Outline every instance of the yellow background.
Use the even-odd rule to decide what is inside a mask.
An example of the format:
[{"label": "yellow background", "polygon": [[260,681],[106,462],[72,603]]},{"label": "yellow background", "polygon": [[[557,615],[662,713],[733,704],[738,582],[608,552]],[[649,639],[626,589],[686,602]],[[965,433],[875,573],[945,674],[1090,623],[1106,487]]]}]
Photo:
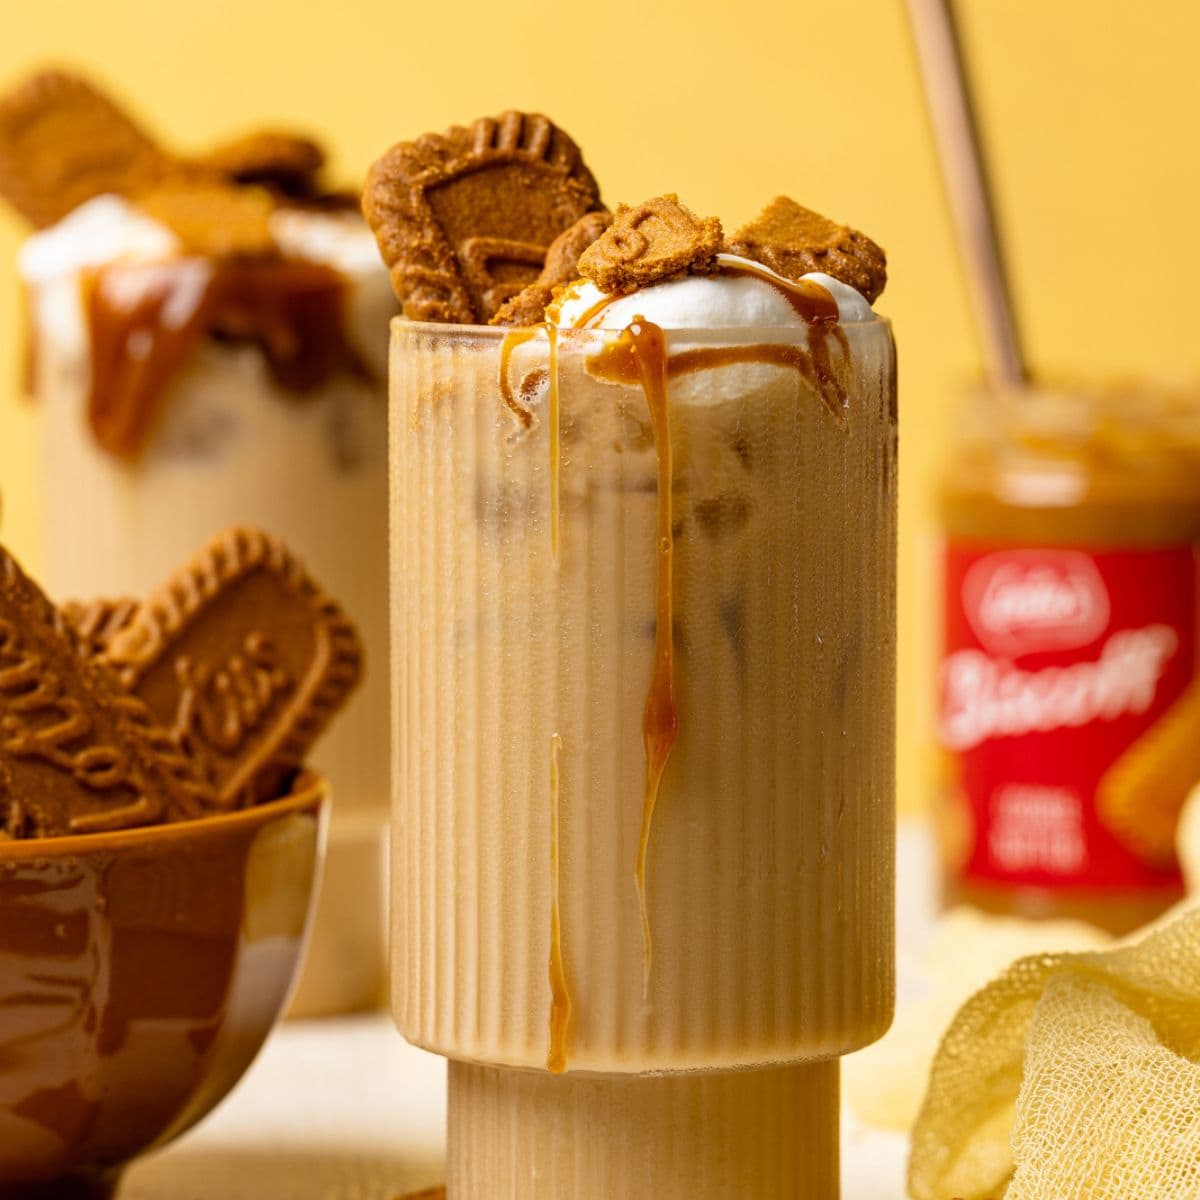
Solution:
[{"label": "yellow background", "polygon": [[[933,629],[928,493],[956,383],[979,367],[900,0],[641,0],[637,3],[410,3],[376,0],[213,0],[193,5],[141,0],[8,0],[0,34],[0,85],[49,60],[81,66],[115,89],[164,137],[189,148],[257,123],[298,126],[326,139],[338,174],[353,181],[391,141],[510,106],[548,111],[580,141],[611,202],[676,189],[692,207],[739,224],[778,191],[864,229],[888,249],[892,281],[879,307],[893,317],[901,351],[902,440],[900,766],[902,804],[921,799]],[[1195,134],[1200,113],[1200,8],[1172,0],[959,0],[998,185],[1023,330],[1034,363],[1051,368],[1196,370],[1200,362],[1192,297],[1200,282],[1200,181]],[[36,568],[37,449],[34,416],[16,397],[20,341],[14,258],[23,226],[6,211],[0,217],[0,391],[1,536]]]}]

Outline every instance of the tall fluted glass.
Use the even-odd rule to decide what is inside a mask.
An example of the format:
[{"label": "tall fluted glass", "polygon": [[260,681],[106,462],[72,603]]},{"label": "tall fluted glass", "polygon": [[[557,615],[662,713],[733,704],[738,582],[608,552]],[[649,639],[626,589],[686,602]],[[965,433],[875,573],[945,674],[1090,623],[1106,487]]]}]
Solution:
[{"label": "tall fluted glass", "polygon": [[[764,1130],[744,1117],[809,1095],[836,1106],[836,1070],[820,1063],[878,1038],[890,1019],[893,989],[893,816],[896,439],[894,361],[890,330],[882,320],[842,326],[823,374],[806,328],[660,331],[644,323],[624,333],[439,327],[395,321],[391,340],[392,616],[395,697],[393,995],[396,1022],[409,1040],[451,1058],[451,1196],[602,1196],[601,1171],[576,1169],[590,1125],[637,1179],[634,1146],[654,1143],[653,1111],[675,1145],[705,1128],[708,1145],[755,1147],[760,1165],[743,1195],[825,1194],[761,1144]],[[640,1093],[624,1075],[739,1071],[735,1076],[647,1080]],[[836,1160],[834,1123],[806,1122]],[[545,1136],[547,1104],[573,1135]],[[477,1180],[466,1154],[498,1177]]]}]

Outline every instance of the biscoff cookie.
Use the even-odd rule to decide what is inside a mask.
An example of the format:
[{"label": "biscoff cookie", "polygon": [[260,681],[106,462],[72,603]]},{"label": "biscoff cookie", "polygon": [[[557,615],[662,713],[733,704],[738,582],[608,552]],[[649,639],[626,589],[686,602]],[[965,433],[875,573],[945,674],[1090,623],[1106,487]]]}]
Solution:
[{"label": "biscoff cookie", "polygon": [[200,764],[223,809],[237,808],[275,793],[280,779],[300,766],[308,751],[357,684],[362,673],[362,649],[358,634],[338,604],[323,592],[278,540],[257,530],[234,528],[221,534],[147,599],[129,624],[113,637],[98,659],[115,670],[122,685],[141,700],[173,736],[178,746]]},{"label": "biscoff cookie", "polygon": [[556,238],[547,251],[545,264],[537,280],[501,306],[490,322],[494,325],[525,326],[542,322],[546,309],[553,299],[555,290],[579,277],[578,263],[581,256],[612,224],[613,214],[603,210],[587,214]]},{"label": "biscoff cookie", "polygon": [[453,323],[486,323],[506,301],[539,278],[551,243],[585,214],[600,207],[599,190],[575,143],[543,115],[508,112],[494,119],[488,118],[395,146],[372,166],[364,192],[363,211],[377,238],[406,318]]},{"label": "biscoff cookie", "polygon": [[526,327],[544,322],[547,309],[554,299],[556,288],[536,281],[527,286],[500,307],[488,323],[493,326],[514,327]]},{"label": "biscoff cookie", "polygon": [[554,299],[556,288],[536,281],[527,286],[500,307],[488,323],[493,326],[514,327],[526,327],[544,322],[547,309]]},{"label": "biscoff cookie", "polygon": [[1170,868],[1176,861],[1176,837],[1180,816],[1189,795],[1200,779],[1200,740],[1195,736],[1200,723],[1200,684],[1193,684],[1145,734],[1130,746],[1102,776],[1096,794],[1096,809],[1102,823],[1143,862],[1158,868]]},{"label": "biscoff cookie", "polygon": [[291,196],[308,196],[315,193],[317,177],[325,164],[325,153],[321,146],[311,139],[285,132],[260,130],[236,137],[217,146],[195,160],[198,166],[238,184],[258,184]]},{"label": "biscoff cookie", "polygon": [[611,225],[578,259],[578,271],[605,293],[628,293],[682,272],[703,273],[713,270],[723,237],[720,221],[714,217],[700,218],[680,203],[676,194],[667,194],[631,207],[619,204]]},{"label": "biscoff cookie", "polygon": [[140,209],[176,233],[187,252],[204,257],[224,259],[262,257],[277,254],[277,248],[270,230],[270,217],[275,208],[274,199],[265,188],[237,185],[199,175],[178,174],[138,193],[136,199]]},{"label": "biscoff cookie", "polygon": [[614,215],[606,211],[596,211],[586,215],[557,237],[547,251],[545,266],[540,274],[538,282],[552,287],[568,283],[580,277],[579,262],[583,254],[613,225]]},{"label": "biscoff cookie", "polygon": [[114,636],[129,625],[140,606],[140,601],[130,596],[116,599],[101,598],[88,601],[68,601],[61,605],[62,615],[79,642],[84,653],[88,655],[100,654],[107,648]]},{"label": "biscoff cookie", "polygon": [[877,244],[860,232],[832,221],[784,196],[775,198],[757,218],[731,236],[723,247],[726,251],[764,264],[787,278],[795,280],[812,271],[825,273],[857,289],[872,305],[886,286],[886,254]]},{"label": "biscoff cookie", "polygon": [[0,834],[9,838],[53,837],[107,831],[199,816],[216,808],[216,794],[138,698],[129,695],[107,669],[79,653],[79,642],[67,622],[6,551],[0,548]]},{"label": "biscoff cookie", "polygon": [[52,69],[33,76],[0,98],[0,193],[37,228],[51,226],[85,201],[105,193],[131,195],[171,173],[175,161],[147,133],[109,99],[76,74]]}]

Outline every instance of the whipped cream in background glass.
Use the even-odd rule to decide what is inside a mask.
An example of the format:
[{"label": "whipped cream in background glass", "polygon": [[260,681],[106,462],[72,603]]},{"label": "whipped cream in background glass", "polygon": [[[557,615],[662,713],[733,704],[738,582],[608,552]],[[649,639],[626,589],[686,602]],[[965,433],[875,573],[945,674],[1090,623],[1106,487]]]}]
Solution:
[{"label": "whipped cream in background glass", "polygon": [[455,1200],[836,1196],[838,1056],[882,1035],[892,1009],[896,427],[894,353],[889,327],[855,290],[821,275],[794,284],[757,265],[722,256],[720,275],[681,277],[612,299],[585,282],[569,286],[544,326],[520,331],[393,322],[391,370],[393,638],[399,715],[394,843],[393,996],[398,1025],[409,1040],[451,1058],[448,1195]]},{"label": "whipped cream in background glass", "polygon": [[[356,213],[280,208],[270,215],[271,234],[285,259],[332,268],[341,278],[343,334],[358,361],[354,370],[335,369],[303,390],[290,390],[273,373],[259,344],[202,335],[164,377],[153,423],[136,453],[120,458],[100,445],[88,421],[94,353],[105,350],[85,304],[85,288],[105,269],[144,266],[152,283],[159,267],[173,289],[158,318],[165,333],[185,326],[221,264],[188,254],[174,233],[119,196],[99,196],[24,243],[19,263],[30,305],[34,393],[40,417],[45,493],[42,506],[45,581],[56,600],[144,594],[171,573],[182,546],[201,544],[228,524],[254,524],[281,536],[342,601],[361,629],[369,658],[364,684],[313,759],[330,777],[336,800],[323,901],[319,907],[308,971],[295,1007],[308,1012],[360,1007],[381,999],[383,965],[383,826],[387,816],[388,724],[386,561],[386,406],[383,395],[386,325],[396,306],[372,236]],[[149,345],[136,333],[125,343],[125,368]],[[113,286],[135,287],[140,277],[129,271],[113,276]]]}]

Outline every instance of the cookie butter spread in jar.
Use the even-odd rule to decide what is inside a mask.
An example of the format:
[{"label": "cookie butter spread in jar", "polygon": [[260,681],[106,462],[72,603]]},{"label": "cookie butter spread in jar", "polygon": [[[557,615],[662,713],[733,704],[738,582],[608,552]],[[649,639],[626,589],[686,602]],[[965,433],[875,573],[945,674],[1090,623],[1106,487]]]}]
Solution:
[{"label": "cookie butter spread in jar", "polygon": [[1142,924],[1173,903],[1184,890],[1173,844],[1177,819],[1189,789],[1200,779],[1200,685],[1197,681],[1197,545],[1200,541],[1200,397],[1138,384],[980,393],[966,409],[939,494],[943,544],[943,636],[937,683],[937,734],[943,761],[939,810],[946,900],[1027,916],[1075,916],[1120,934]]}]

